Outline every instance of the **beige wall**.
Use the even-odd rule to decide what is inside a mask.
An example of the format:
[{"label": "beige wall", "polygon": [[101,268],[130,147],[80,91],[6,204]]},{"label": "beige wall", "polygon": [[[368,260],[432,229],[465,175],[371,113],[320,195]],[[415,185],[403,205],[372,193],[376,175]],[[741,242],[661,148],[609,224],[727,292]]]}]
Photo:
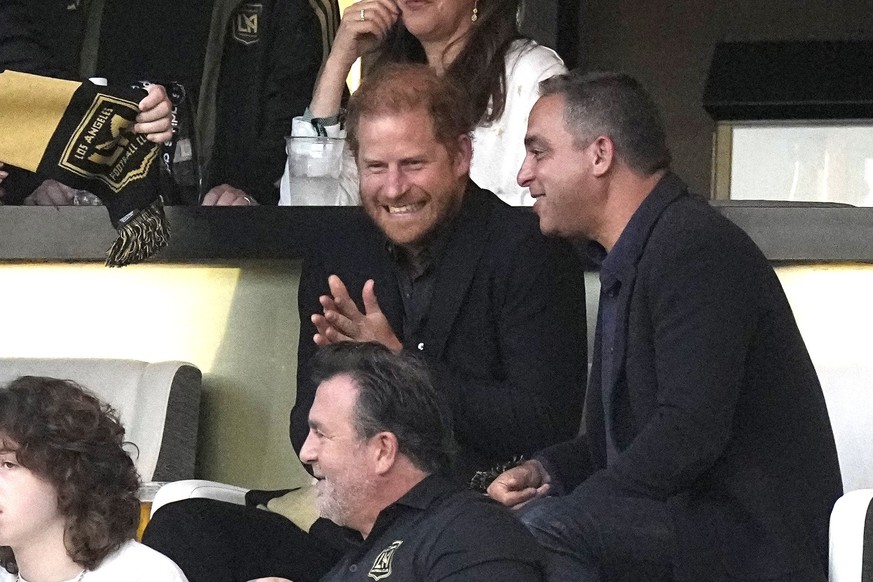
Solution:
[{"label": "beige wall", "polygon": [[[0,264],[0,289],[14,289],[21,308],[3,310],[0,322],[0,353],[5,357],[105,357],[142,359],[148,361],[179,359],[193,362],[205,373],[198,453],[197,476],[250,487],[279,489],[300,483],[307,477],[291,449],[288,434],[288,415],[294,399],[298,327],[296,292],[299,279],[299,261],[260,261],[231,265],[141,265],[111,270],[97,264]],[[834,369],[854,366],[868,361],[869,331],[873,326],[873,264],[782,266],[778,271],[816,367]],[[589,329],[592,334],[598,290],[596,275],[588,275]]]},{"label": "beige wall", "polygon": [[717,41],[788,40],[835,40],[873,38],[873,1],[869,0],[692,0],[580,0],[580,66],[588,69],[625,71],[639,77],[652,92],[664,114],[676,171],[699,193],[709,193],[711,146],[713,123],[702,107],[701,98],[713,49]]},{"label": "beige wall", "polygon": [[298,325],[296,306],[299,261],[260,261],[229,265],[141,265],[109,270],[99,264],[0,264],[0,289],[14,289],[20,309],[4,309],[0,321],[0,353],[5,357],[99,357],[191,361],[205,373],[197,462],[197,476],[250,487],[275,488],[293,486],[305,476],[290,446],[287,421],[294,398]]}]

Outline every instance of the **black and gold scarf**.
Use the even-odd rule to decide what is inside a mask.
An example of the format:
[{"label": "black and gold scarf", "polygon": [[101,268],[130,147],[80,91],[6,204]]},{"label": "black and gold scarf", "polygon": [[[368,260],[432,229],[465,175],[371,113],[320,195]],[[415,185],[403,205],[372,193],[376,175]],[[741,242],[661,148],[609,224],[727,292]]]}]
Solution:
[{"label": "black and gold scarf", "polygon": [[144,136],[132,132],[138,110],[137,103],[147,94],[144,90],[131,87],[98,87],[89,82],[80,83],[8,71],[0,73],[0,160],[56,180],[76,189],[85,189],[97,195],[106,206],[111,220],[119,235],[106,256],[106,266],[122,266],[141,261],[168,244],[169,233],[161,199],[160,145],[148,141]]}]

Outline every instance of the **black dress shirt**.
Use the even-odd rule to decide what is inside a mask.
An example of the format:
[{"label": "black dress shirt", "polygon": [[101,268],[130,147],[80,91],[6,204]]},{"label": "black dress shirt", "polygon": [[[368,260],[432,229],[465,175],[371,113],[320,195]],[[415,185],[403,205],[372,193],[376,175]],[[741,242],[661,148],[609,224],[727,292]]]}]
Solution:
[{"label": "black dress shirt", "polygon": [[422,250],[414,255],[388,240],[387,250],[394,269],[404,309],[402,337],[417,337],[425,327],[436,280],[435,265],[439,262],[453,234],[457,220],[453,219],[447,224],[443,225],[435,232]]}]

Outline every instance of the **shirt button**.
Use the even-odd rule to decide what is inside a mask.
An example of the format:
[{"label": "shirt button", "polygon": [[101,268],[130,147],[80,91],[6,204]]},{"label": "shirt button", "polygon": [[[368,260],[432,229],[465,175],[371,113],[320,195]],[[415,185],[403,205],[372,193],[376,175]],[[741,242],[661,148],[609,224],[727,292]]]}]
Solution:
[{"label": "shirt button", "polygon": [[425,347],[425,343],[421,342],[417,345],[417,349],[420,351],[423,351]]},{"label": "shirt button", "polygon": [[359,567],[355,564],[353,564],[349,566],[349,571],[355,573],[353,572],[357,572],[358,568]]}]

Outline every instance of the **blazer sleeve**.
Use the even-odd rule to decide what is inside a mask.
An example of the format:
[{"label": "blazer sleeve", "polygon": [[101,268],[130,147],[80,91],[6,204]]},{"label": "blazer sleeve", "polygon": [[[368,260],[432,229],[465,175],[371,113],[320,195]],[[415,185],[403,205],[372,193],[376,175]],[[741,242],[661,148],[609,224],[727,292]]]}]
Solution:
[{"label": "blazer sleeve", "polygon": [[587,439],[584,434],[572,439],[549,447],[537,453],[534,458],[542,464],[550,478],[551,490],[550,494],[561,495],[567,493],[591,475],[594,471]]},{"label": "blazer sleeve", "polygon": [[328,292],[327,281],[328,276],[319,255],[310,255],[304,260],[298,290],[298,310],[300,318],[300,329],[298,343],[298,362],[296,384],[296,396],[290,419],[290,435],[293,448],[298,455],[308,435],[308,413],[313,403],[317,385],[312,381],[310,363],[317,349],[312,339],[316,329],[309,319],[312,314],[322,312],[317,298]]}]

